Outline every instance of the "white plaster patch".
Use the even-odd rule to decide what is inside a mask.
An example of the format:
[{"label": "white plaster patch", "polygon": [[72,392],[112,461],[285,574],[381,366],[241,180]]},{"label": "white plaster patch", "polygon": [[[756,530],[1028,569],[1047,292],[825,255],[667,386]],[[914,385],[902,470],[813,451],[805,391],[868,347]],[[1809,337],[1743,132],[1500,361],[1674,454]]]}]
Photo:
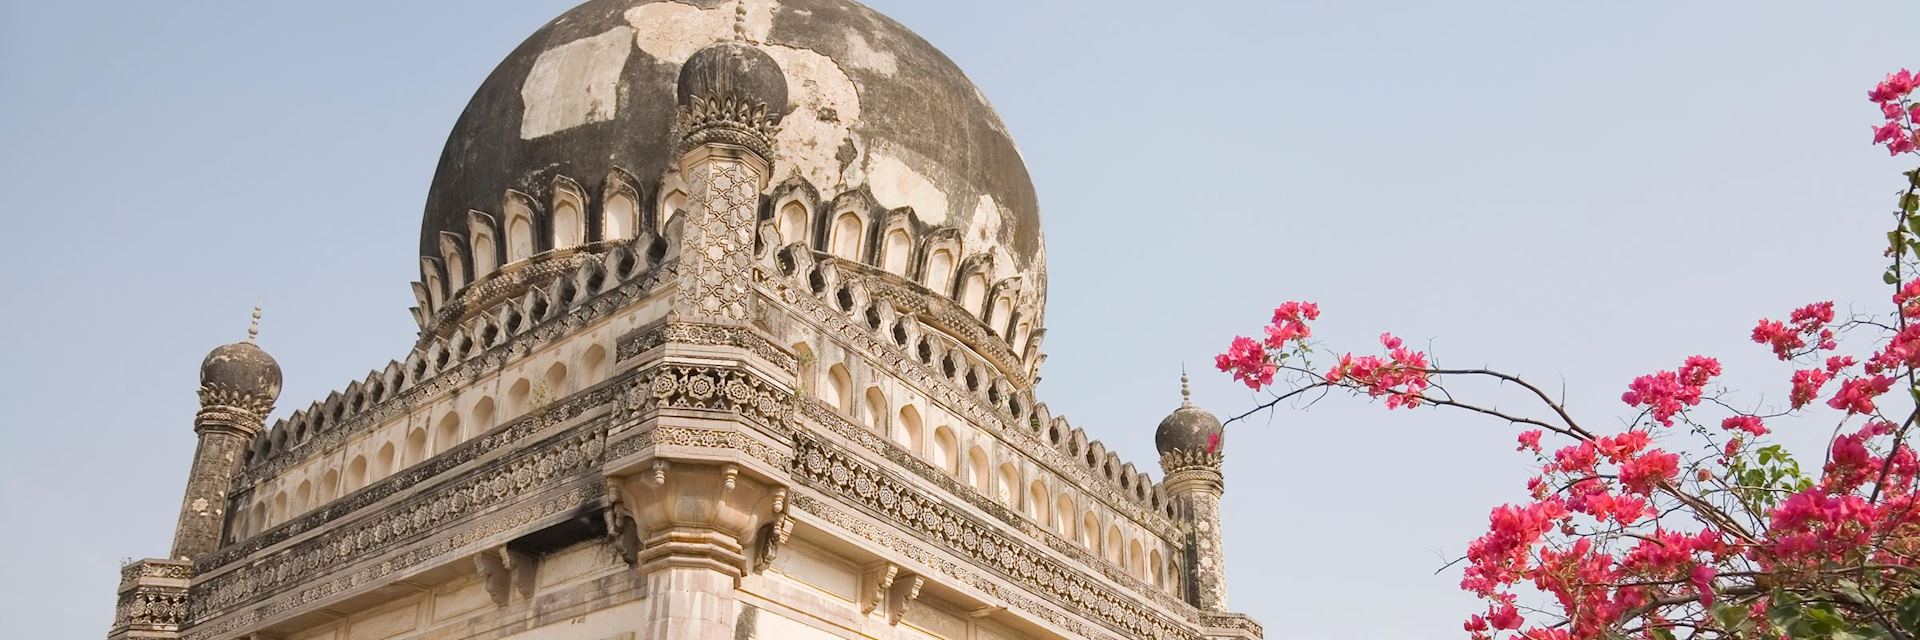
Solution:
[{"label": "white plaster patch", "polygon": [[891,52],[877,50],[858,32],[850,30],[845,33],[847,39],[848,55],[845,63],[854,67],[893,76],[898,70],[897,58]]},{"label": "white plaster patch", "polygon": [[963,236],[968,244],[974,246],[991,245],[996,246],[1000,244],[999,240],[1004,214],[997,202],[989,195],[980,195],[965,229]]},{"label": "white plaster patch", "polygon": [[752,41],[763,42],[770,33],[777,2],[738,0],[710,10],[678,2],[655,2],[631,8],[622,15],[633,29],[637,46],[655,58],[675,64],[681,64],[694,53],[707,46],[733,37],[733,26],[738,2],[747,2],[747,36]]},{"label": "white plaster patch", "polygon": [[[788,83],[790,107],[776,136],[777,158],[773,176],[784,177],[797,174],[823,190],[834,192],[858,183],[859,177],[853,173],[862,148],[850,130],[862,116],[862,106],[856,85],[834,60],[813,50],[783,46],[762,46],[781,67]],[[844,175],[838,157],[842,144],[854,139],[855,158]]]},{"label": "white plaster patch", "polygon": [[610,120],[616,115],[618,87],[621,75],[632,49],[630,44],[631,30],[623,27],[598,35],[563,44],[544,51],[535,61],[521,89],[523,115],[520,135],[522,139],[532,139],[586,124]]},{"label": "white plaster patch", "polygon": [[[860,119],[861,107],[856,85],[833,59],[812,50],[765,43],[778,3],[770,0],[740,0],[747,2],[747,36],[779,63],[789,87],[790,110],[783,119],[775,143],[779,150],[772,175],[777,179],[796,174],[825,191],[838,191],[858,182],[858,176],[851,166],[844,176],[837,157],[844,142],[851,138],[851,126]],[[730,3],[709,10],[678,2],[656,2],[629,9],[623,16],[636,33],[636,46],[655,58],[679,65],[700,49],[732,36],[736,4]]]},{"label": "white plaster patch", "polygon": [[936,225],[944,224],[948,217],[948,195],[925,176],[914,170],[898,158],[876,149],[869,157],[867,172],[868,183],[876,200],[882,205],[890,208],[911,207],[923,222]]}]

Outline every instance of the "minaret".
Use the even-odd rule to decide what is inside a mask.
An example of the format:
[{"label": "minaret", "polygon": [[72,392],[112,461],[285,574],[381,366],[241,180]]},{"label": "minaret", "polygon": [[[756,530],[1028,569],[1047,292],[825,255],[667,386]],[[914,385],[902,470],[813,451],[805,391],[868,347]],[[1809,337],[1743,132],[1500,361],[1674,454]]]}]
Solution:
[{"label": "minaret", "polygon": [[750,320],[751,274],[760,194],[768,183],[778,122],[787,109],[788,89],[783,71],[771,56],[748,42],[745,31],[745,1],[738,3],[733,40],[714,44],[693,54],[681,67],[676,92],[679,107],[675,129],[679,172],[690,193],[689,210],[681,231],[680,300],[675,309],[682,317],[743,322]]},{"label": "minaret", "polygon": [[1163,485],[1174,506],[1178,519],[1190,525],[1184,575],[1187,599],[1202,611],[1217,613],[1226,611],[1227,601],[1220,507],[1224,486],[1221,468],[1223,457],[1223,426],[1219,419],[1191,402],[1187,376],[1182,372],[1182,405],[1161,421],[1154,437],[1165,477]]},{"label": "minaret", "polygon": [[276,362],[256,344],[261,310],[256,306],[246,341],[216,347],[201,365],[199,395],[201,407],[194,418],[198,444],[190,472],[170,558],[189,562],[220,547],[230,482],[242,462],[241,455],[260,431],[281,390],[282,374]]}]

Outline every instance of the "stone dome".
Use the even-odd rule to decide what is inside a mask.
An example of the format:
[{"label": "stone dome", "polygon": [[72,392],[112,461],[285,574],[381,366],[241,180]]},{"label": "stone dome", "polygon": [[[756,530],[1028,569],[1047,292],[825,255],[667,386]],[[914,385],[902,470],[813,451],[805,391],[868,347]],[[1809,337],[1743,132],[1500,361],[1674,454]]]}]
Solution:
[{"label": "stone dome", "polygon": [[244,408],[253,408],[260,405],[270,406],[278,397],[282,383],[282,372],[276,361],[255,343],[250,340],[217,347],[210,352],[201,365],[200,381],[203,403],[219,404]]},{"label": "stone dome", "polygon": [[[771,195],[805,191],[816,205],[806,234],[822,252],[839,214],[846,210],[903,211],[920,260],[928,251],[922,239],[953,247],[936,270],[914,266],[906,273],[981,274],[990,296],[1014,291],[1036,320],[1044,301],[1044,250],[1035,190],[1012,137],[983,95],[954,63],[910,29],[850,0],[591,0],[552,20],[513,51],[480,86],[450,133],[427,198],[421,234],[423,328],[431,327],[441,291],[451,302],[461,288],[505,270],[626,236],[610,232],[601,208],[619,182],[633,193],[637,231],[659,233],[671,217],[675,163],[673,126],[685,76],[699,81],[702,69],[745,69],[755,90],[775,90],[759,73],[779,70],[785,81],[771,176]],[[512,215],[531,217],[532,246],[510,245],[507,231]],[[881,251],[883,228],[870,218],[856,246],[868,257]],[[971,282],[940,283],[936,289],[958,299]],[[578,198],[580,211],[559,215],[562,196]]]},{"label": "stone dome", "polygon": [[1163,456],[1176,450],[1192,453],[1219,453],[1224,449],[1223,424],[1216,416],[1192,404],[1185,374],[1182,378],[1183,404],[1160,422],[1155,434],[1156,449]]}]

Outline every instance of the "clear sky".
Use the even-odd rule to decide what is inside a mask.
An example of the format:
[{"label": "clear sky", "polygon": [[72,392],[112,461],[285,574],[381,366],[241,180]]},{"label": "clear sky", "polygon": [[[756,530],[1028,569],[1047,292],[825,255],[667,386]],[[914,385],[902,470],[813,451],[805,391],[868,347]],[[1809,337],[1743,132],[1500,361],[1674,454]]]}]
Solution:
[{"label": "clear sky", "polygon": [[[1234,333],[1253,331],[1282,299],[1320,301],[1322,338],[1358,350],[1389,328],[1455,365],[1490,364],[1561,386],[1590,423],[1612,421],[1626,381],[1697,352],[1723,357],[1730,382],[1758,403],[1783,396],[1787,371],[1744,339],[1754,320],[1817,299],[1884,305],[1877,251],[1899,166],[1867,143],[1877,113],[1863,95],[1888,70],[1920,64],[1914,2],[1093,2],[873,0],[872,4],[922,34],[970,72],[1018,138],[1042,200],[1051,273],[1043,400],[1143,468],[1155,467],[1151,430],[1176,403],[1180,363],[1196,368],[1196,401],[1225,415],[1255,400],[1206,366]],[[267,306],[262,343],[286,369],[283,415],[406,353],[415,329],[407,314],[423,198],[447,131],[481,78],[525,36],[572,4],[566,0],[414,0],[407,2],[0,2],[0,180],[5,312],[0,312],[0,549],[0,615],[15,638],[103,638],[120,559],[166,554],[192,449],[197,364],[210,347],[241,338],[256,298]],[[1232,604],[1264,621],[1270,638],[1455,637],[1473,602],[1457,592],[1458,568],[1434,573],[1484,529],[1488,508],[1522,496],[1528,460],[1512,452],[1513,428],[1431,411],[1389,413],[1360,399],[1335,398],[1236,429],[1229,439],[1225,514]],[[1827,429],[1809,424],[1782,437],[1814,448]]]}]

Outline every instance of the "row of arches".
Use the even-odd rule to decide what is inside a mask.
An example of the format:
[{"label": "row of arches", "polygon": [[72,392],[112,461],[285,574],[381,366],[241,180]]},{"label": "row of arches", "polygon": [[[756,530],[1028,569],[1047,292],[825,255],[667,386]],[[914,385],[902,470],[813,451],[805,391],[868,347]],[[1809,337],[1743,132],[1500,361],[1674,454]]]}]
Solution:
[{"label": "row of arches", "polygon": [[[638,182],[625,172],[615,168],[603,182],[599,200],[590,199],[587,189],[568,176],[556,176],[550,184],[548,202],[543,205],[532,196],[510,188],[503,194],[499,215],[477,210],[467,211],[464,234],[441,230],[437,239],[437,255],[423,255],[421,261],[423,291],[419,303],[425,309],[437,309],[467,286],[503,267],[527,260],[538,254],[599,242],[619,242],[635,239],[643,229],[663,229],[668,216],[643,209]],[[657,211],[677,212],[687,206],[685,191],[673,190],[662,197]],[[656,224],[647,223],[650,218],[661,220]]]},{"label": "row of arches", "polygon": [[[257,490],[250,505],[235,510],[229,529],[232,540],[252,536],[441,454],[507,421],[524,415],[608,377],[610,367],[605,346],[593,343],[574,356],[523,372],[505,385],[505,393],[481,393],[449,399],[445,404],[422,413],[404,417],[340,448],[339,456],[330,456],[260,485],[273,491]],[[525,375],[538,370],[540,375]]]},{"label": "row of arches", "polygon": [[803,363],[802,382],[820,402],[945,474],[1067,540],[1077,542],[1090,553],[1109,562],[1130,575],[1173,594],[1176,590],[1162,543],[1103,506],[1037,466],[1025,464],[1024,459],[962,421],[956,423],[930,407],[924,411],[914,400],[894,402],[879,384],[870,384],[857,393],[854,372],[845,362],[816,367],[817,355],[811,345],[804,342],[791,346]]},{"label": "row of arches", "polygon": [[1001,278],[1002,269],[991,252],[966,253],[960,229],[934,228],[921,223],[909,210],[883,210],[863,191],[851,192],[825,204],[817,201],[810,186],[790,181],[774,191],[771,220],[783,246],[798,243],[837,258],[876,267],[955,301],[1018,351],[1022,351],[1040,307],[1038,291],[1025,291],[1027,284],[1019,274]]}]

